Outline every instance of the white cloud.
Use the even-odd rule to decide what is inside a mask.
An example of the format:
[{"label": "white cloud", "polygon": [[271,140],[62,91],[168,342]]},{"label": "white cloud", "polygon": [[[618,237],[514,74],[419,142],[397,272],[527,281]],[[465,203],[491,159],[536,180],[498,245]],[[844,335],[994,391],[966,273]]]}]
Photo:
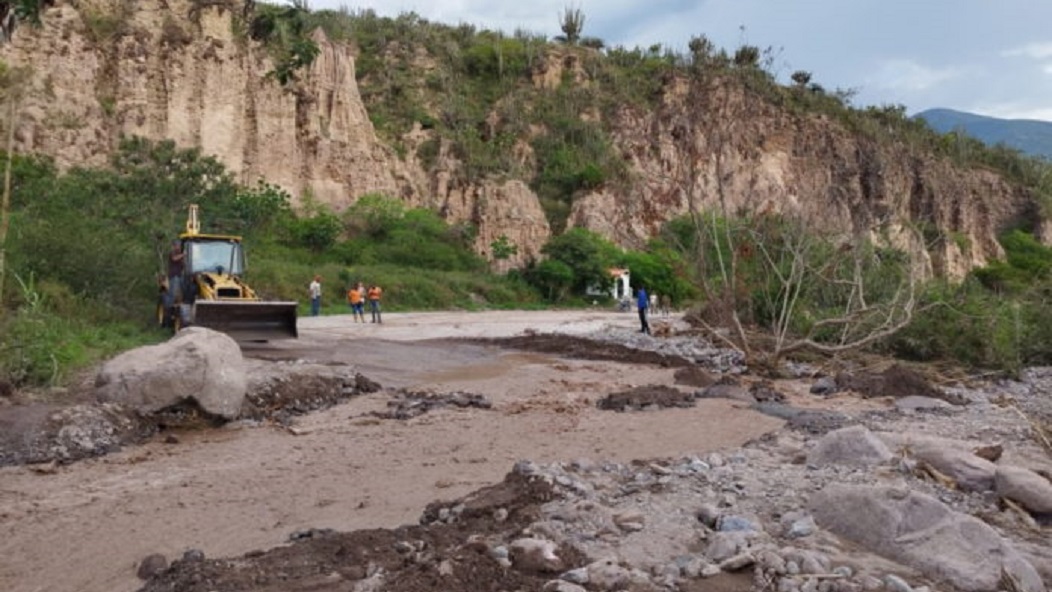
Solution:
[{"label": "white cloud", "polygon": [[964,68],[950,67],[940,69],[927,67],[911,60],[899,59],[881,61],[875,73],[867,78],[867,83],[879,88],[897,91],[918,92],[929,90],[946,82],[962,77],[965,73]]},{"label": "white cloud", "polygon": [[1005,119],[1020,119],[1052,121],[1052,105],[1035,105],[1017,101],[1011,102],[997,103],[974,107],[970,110],[975,113]]},{"label": "white cloud", "polygon": [[1034,59],[1044,59],[1052,57],[1052,42],[1044,42],[1042,43],[1033,43],[1023,46],[1004,51],[1000,54],[1005,57],[1026,57]]}]

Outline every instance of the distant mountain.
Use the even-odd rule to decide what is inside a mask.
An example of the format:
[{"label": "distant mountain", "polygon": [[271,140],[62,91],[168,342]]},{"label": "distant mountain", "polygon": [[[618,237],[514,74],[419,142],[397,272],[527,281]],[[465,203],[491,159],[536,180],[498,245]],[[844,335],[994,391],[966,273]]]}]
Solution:
[{"label": "distant mountain", "polygon": [[915,117],[924,119],[932,128],[941,133],[945,133],[961,128],[968,134],[990,145],[1001,143],[1030,155],[1052,159],[1052,122],[1020,119],[1001,119],[947,109],[931,109],[918,113]]}]

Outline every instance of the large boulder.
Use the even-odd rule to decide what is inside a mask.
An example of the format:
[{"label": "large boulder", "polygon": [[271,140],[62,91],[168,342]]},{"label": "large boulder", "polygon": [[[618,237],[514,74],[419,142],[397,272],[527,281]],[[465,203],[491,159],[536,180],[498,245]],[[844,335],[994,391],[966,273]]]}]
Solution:
[{"label": "large boulder", "polygon": [[932,579],[944,582],[966,592],[987,592],[1001,589],[1002,571],[1018,583],[1020,592],[1046,592],[1041,577],[1031,564],[990,526],[974,517],[955,511],[935,498],[919,493],[887,487],[834,484],[820,491],[811,500],[812,513],[820,526],[871,551],[919,570]]},{"label": "large boulder", "polygon": [[808,464],[817,466],[836,465],[842,465],[860,467],[875,465],[888,461],[893,455],[886,445],[868,429],[862,426],[852,426],[833,431],[824,436],[809,453],[807,459]]},{"label": "large boulder", "polygon": [[959,488],[966,491],[991,491],[994,487],[994,475],[998,466],[974,453],[975,445],[964,441],[934,437],[910,432],[905,434],[893,433],[882,433],[878,434],[889,447],[895,450],[902,449],[917,460],[925,463],[954,480]]},{"label": "large boulder", "polygon": [[997,466],[995,478],[997,493],[1002,497],[1009,499],[1018,503],[1028,510],[1035,513],[1052,513],[1052,483],[1039,474],[1026,468],[1011,466]]},{"label": "large boulder", "polygon": [[106,363],[98,373],[95,384],[97,396],[102,400],[122,403],[147,415],[192,399],[207,413],[228,419],[237,417],[245,397],[247,382],[242,355],[239,347],[233,339],[222,333],[200,327],[192,327],[183,330],[167,342],[158,345],[141,347],[121,354]]}]

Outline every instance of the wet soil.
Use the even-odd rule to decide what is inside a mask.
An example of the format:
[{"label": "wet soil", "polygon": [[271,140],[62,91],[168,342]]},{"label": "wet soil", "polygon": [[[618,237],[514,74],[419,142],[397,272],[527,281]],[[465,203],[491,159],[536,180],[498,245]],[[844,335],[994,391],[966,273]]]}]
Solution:
[{"label": "wet soil", "polygon": [[[438,591],[539,590],[554,574],[503,566],[485,551],[523,535],[522,528],[552,494],[546,485],[507,471],[518,461],[554,462],[582,458],[619,462],[730,450],[779,428],[787,418],[765,415],[731,399],[701,399],[688,407],[677,404],[690,397],[671,384],[705,379],[672,375],[693,365],[690,360],[572,335],[545,334],[537,315],[495,315],[450,314],[433,325],[422,315],[389,315],[382,326],[355,326],[339,318],[304,319],[300,340],[244,348],[254,380],[242,420],[219,427],[194,421],[192,409],[150,418],[151,431],[122,440],[113,448],[64,459],[45,473],[23,465],[0,468],[0,526],[10,535],[0,539],[0,589],[16,592],[71,589],[86,592],[232,590],[344,592],[350,590]],[[5,405],[0,415],[0,458],[31,462],[22,443],[59,410]],[[582,331],[601,322],[635,326],[631,316],[550,314],[549,326]],[[750,578],[726,573],[686,589],[722,591],[747,590]],[[804,383],[772,386],[795,404],[811,401]],[[637,401],[648,413],[611,413],[599,408],[602,400],[619,400],[623,409]],[[149,555],[170,566],[146,571],[148,582],[135,575]],[[558,550],[568,569],[585,561],[569,549]]]},{"label": "wet soil", "polygon": [[553,354],[570,358],[654,365],[664,367],[680,367],[693,366],[694,362],[683,357],[632,348],[617,343],[596,341],[587,338],[550,333],[543,334],[530,334],[505,338],[481,339],[476,342],[496,345],[500,347]]}]

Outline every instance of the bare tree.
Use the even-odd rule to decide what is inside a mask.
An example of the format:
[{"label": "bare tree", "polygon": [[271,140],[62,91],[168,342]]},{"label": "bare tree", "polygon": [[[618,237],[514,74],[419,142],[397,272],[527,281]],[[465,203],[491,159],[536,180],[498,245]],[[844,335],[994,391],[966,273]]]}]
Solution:
[{"label": "bare tree", "polygon": [[876,248],[867,237],[879,227],[879,221],[861,219],[835,243],[818,236],[813,223],[792,212],[742,212],[729,194],[733,174],[728,159],[734,152],[742,114],[734,112],[733,101],[705,100],[714,93],[726,92],[733,79],[711,69],[693,69],[673,131],[680,150],[668,179],[685,199],[694,235],[692,246],[697,281],[705,301],[695,318],[713,338],[742,352],[748,363],[773,373],[785,355],[804,350],[832,355],[862,348],[892,334],[909,324],[917,305],[917,279],[904,253]]}]

